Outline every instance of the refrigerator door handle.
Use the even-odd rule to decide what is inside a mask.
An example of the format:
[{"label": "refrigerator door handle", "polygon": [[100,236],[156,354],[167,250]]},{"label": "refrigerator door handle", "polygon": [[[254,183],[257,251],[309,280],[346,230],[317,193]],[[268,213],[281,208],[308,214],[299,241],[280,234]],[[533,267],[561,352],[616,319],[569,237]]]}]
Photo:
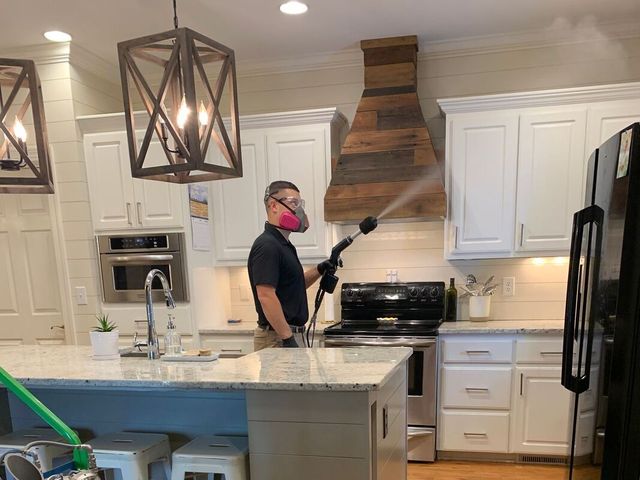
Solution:
[{"label": "refrigerator door handle", "polygon": [[[589,337],[585,371],[579,375],[573,375],[574,342],[580,338],[580,343],[583,344],[584,334],[582,327],[584,323],[583,318],[577,318],[577,312],[584,314],[585,309],[580,309],[580,302],[591,302],[591,298],[583,298],[580,292],[582,273],[584,267],[581,263],[582,245],[586,225],[592,224],[596,225],[596,254],[589,257],[596,259],[587,274],[590,278],[597,279],[599,259],[601,248],[604,211],[595,204],[577,212],[574,216],[566,302],[561,380],[562,386],[575,393],[582,393],[589,389],[590,373],[591,347],[593,332],[593,318],[586,319],[589,323]],[[585,278],[584,293],[589,292],[589,278]]]}]

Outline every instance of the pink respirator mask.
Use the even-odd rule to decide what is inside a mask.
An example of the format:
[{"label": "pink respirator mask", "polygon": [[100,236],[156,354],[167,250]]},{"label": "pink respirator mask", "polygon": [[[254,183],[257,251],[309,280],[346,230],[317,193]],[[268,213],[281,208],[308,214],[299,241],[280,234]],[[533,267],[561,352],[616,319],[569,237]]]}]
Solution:
[{"label": "pink respirator mask", "polygon": [[302,206],[299,207],[294,210],[287,205],[282,201],[270,195],[271,199],[272,198],[282,205],[287,209],[279,218],[279,227],[292,232],[303,233],[309,228],[309,223],[308,218]]}]

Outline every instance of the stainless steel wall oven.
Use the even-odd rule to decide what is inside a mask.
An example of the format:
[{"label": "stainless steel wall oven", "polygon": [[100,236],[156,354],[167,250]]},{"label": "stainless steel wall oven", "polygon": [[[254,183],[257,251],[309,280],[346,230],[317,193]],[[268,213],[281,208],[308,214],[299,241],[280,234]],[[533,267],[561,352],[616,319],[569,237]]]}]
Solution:
[{"label": "stainless steel wall oven", "polygon": [[[184,248],[184,233],[158,233],[156,234],[121,235],[105,235],[97,237],[102,291],[102,298],[105,303],[133,303],[144,302],[144,283],[147,273],[153,269],[160,269],[169,281],[175,301],[185,302],[189,300],[185,253]],[[153,299],[159,301],[163,299],[161,283],[156,279],[153,284]]]}]

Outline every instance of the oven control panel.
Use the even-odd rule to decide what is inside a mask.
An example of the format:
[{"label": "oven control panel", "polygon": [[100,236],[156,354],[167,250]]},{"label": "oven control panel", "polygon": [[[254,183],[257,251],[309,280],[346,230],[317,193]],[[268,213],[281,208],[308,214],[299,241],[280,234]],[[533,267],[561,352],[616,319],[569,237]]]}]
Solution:
[{"label": "oven control panel", "polygon": [[411,304],[420,304],[439,305],[444,304],[445,286],[445,282],[411,282],[409,283],[346,283],[342,284],[341,301],[342,305],[349,304],[370,305],[383,303],[387,305],[392,304],[400,306]]},{"label": "oven control panel", "polygon": [[98,250],[100,254],[120,254],[129,252],[134,253],[149,253],[161,251],[182,251],[184,248],[184,234],[180,233],[158,233],[154,234],[113,235],[101,235],[96,237],[98,245]]}]

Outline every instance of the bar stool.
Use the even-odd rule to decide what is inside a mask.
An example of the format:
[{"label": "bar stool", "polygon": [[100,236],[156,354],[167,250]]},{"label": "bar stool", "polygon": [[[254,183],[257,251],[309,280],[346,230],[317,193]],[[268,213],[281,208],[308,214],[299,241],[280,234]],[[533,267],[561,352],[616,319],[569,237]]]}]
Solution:
[{"label": "bar stool", "polygon": [[[0,456],[10,450],[22,449],[28,444],[35,441],[42,440],[61,442],[67,441],[51,428],[31,428],[17,431],[0,436]],[[52,470],[54,465],[54,459],[64,456],[70,452],[72,448],[68,448],[46,445],[43,445],[32,448],[38,457],[42,471],[45,472]]]},{"label": "bar stool", "polygon": [[96,458],[97,466],[101,468],[119,470],[123,480],[149,480],[149,465],[161,461],[166,480],[170,479],[171,473],[170,458],[171,454],[167,435],[161,434],[125,432],[117,432],[98,437],[88,442],[93,448]]},{"label": "bar stool", "polygon": [[175,451],[172,456],[172,462],[173,466],[171,480],[184,480],[186,472],[195,473],[222,474],[225,480],[248,480],[248,442],[247,437],[227,437],[210,435],[198,437],[189,443]]}]

